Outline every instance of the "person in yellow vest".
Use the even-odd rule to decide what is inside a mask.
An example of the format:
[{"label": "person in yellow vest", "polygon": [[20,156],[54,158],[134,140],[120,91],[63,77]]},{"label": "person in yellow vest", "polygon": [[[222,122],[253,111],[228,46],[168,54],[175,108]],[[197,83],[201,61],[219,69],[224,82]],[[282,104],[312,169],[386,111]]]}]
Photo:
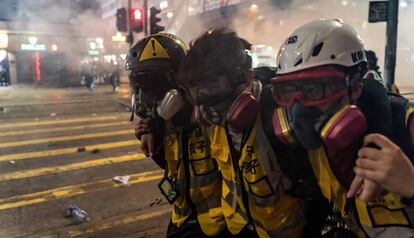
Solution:
[{"label": "person in yellow vest", "polygon": [[266,135],[262,124],[261,101],[263,86],[259,81],[253,81],[254,73],[251,67],[251,59],[246,52],[251,46],[247,41],[238,37],[236,33],[227,29],[210,29],[194,41],[182,65],[178,79],[178,83],[184,87],[191,102],[197,106],[197,119],[211,125],[211,142],[212,156],[217,162],[222,175],[221,204],[227,227],[235,237],[267,237],[300,237],[305,224],[304,206],[298,199],[286,194],[292,187],[292,183],[282,171],[281,166],[278,162],[281,156],[271,145]]},{"label": "person in yellow vest", "polygon": [[[413,225],[414,219],[413,209],[404,205],[399,195],[385,192],[377,183],[354,174],[353,170],[359,148],[371,147],[369,151],[383,148],[382,144],[369,143],[363,144],[363,139],[376,125],[365,104],[364,111],[357,105],[365,103],[360,101],[364,87],[373,86],[369,82],[378,83],[372,80],[362,82],[367,69],[367,63],[362,40],[353,28],[339,20],[320,19],[309,22],[296,29],[281,46],[277,61],[278,69],[277,74],[273,79],[273,94],[276,101],[281,107],[277,110],[287,112],[289,118],[277,113],[276,118],[279,123],[279,136],[296,140],[308,150],[310,163],[324,196],[333,203],[338,213],[341,227],[359,237],[414,237]],[[392,133],[387,135],[413,156],[409,132],[406,122],[406,102],[398,103],[404,99],[396,96],[383,104],[383,108],[376,107],[375,98],[369,107],[374,107],[379,115],[390,119],[385,121],[378,117],[376,120],[389,125]],[[352,183],[359,185],[357,189],[357,199],[346,195]],[[377,94],[378,100],[382,100],[381,94]],[[386,97],[384,88],[379,86],[383,93]],[[363,200],[372,200],[369,204]]]},{"label": "person in yellow vest", "polygon": [[134,94],[132,99],[133,107],[133,117],[138,117],[136,132],[137,137],[141,140],[141,148],[144,153],[149,156],[161,167],[166,171],[164,177],[159,183],[160,190],[169,203],[173,205],[172,217],[167,232],[167,238],[180,237],[192,238],[205,237],[228,237],[220,204],[220,195],[217,191],[221,186],[221,175],[214,160],[210,157],[210,147],[207,129],[200,126],[192,119],[192,107],[183,96],[183,92],[174,80],[180,63],[187,52],[187,48],[184,42],[173,34],[159,33],[144,38],[135,44],[128,52],[126,69],[131,70],[129,77]]}]

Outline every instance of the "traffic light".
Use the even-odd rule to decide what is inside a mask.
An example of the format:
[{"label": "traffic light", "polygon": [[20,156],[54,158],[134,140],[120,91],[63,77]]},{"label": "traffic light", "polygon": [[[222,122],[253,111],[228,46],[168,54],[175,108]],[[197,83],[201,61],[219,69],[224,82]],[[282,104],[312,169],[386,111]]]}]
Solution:
[{"label": "traffic light", "polygon": [[161,20],[157,15],[158,14],[162,11],[154,7],[151,7],[150,10],[150,18],[149,22],[150,26],[150,34],[155,34],[159,32],[164,30],[165,28],[165,27],[157,25]]},{"label": "traffic light", "polygon": [[127,32],[127,12],[126,8],[118,8],[116,14],[116,26],[118,30],[118,31],[123,32]]},{"label": "traffic light", "polygon": [[144,20],[143,10],[138,8],[132,8],[130,11],[130,25],[131,31],[140,32],[144,31],[143,30],[143,18]]}]

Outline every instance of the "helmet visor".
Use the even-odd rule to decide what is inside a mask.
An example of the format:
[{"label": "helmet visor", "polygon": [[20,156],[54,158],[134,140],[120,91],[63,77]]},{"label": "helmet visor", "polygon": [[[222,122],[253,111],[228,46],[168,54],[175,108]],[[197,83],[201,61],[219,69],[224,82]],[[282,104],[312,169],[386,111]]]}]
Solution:
[{"label": "helmet visor", "polygon": [[168,87],[169,83],[169,78],[167,73],[166,72],[154,71],[143,72],[131,71],[130,75],[129,73],[129,78],[132,86],[135,92],[138,92],[139,89],[146,92],[164,88]]}]

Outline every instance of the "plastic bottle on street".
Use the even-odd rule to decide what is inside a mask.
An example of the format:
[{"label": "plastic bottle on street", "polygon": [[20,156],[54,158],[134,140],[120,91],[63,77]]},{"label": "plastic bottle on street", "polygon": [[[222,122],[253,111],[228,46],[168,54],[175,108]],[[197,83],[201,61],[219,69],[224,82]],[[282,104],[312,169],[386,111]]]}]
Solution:
[{"label": "plastic bottle on street", "polygon": [[69,218],[71,218],[74,222],[81,223],[87,222],[91,219],[90,218],[89,214],[75,205],[69,205],[67,209],[66,217]]}]

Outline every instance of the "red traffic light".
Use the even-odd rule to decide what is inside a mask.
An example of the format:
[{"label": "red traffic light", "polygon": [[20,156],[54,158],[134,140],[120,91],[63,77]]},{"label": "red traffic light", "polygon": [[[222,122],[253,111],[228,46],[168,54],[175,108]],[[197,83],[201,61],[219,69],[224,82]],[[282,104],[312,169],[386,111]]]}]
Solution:
[{"label": "red traffic light", "polygon": [[131,19],[135,21],[142,21],[143,19],[143,13],[142,9],[138,9],[139,8],[135,9],[131,9],[130,16]]},{"label": "red traffic light", "polygon": [[130,29],[135,32],[139,32],[143,31],[143,27],[144,13],[143,9],[139,8],[132,8],[130,11]]}]

